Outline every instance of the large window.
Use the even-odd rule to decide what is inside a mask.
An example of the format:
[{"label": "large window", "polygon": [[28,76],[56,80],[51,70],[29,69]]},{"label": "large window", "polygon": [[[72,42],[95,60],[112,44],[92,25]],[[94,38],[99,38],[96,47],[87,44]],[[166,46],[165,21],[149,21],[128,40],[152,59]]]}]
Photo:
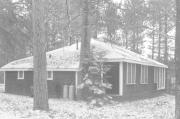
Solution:
[{"label": "large window", "polygon": [[125,83],[130,84],[136,84],[136,64],[127,63],[127,82]]},{"label": "large window", "polygon": [[24,71],[18,71],[18,78],[19,80],[23,80],[24,78]]},{"label": "large window", "polygon": [[165,68],[155,68],[154,71],[154,83],[157,83],[157,88],[158,90],[163,89],[165,89]]},{"label": "large window", "polygon": [[143,84],[148,84],[148,66],[145,66],[141,65],[141,78],[140,83]]}]

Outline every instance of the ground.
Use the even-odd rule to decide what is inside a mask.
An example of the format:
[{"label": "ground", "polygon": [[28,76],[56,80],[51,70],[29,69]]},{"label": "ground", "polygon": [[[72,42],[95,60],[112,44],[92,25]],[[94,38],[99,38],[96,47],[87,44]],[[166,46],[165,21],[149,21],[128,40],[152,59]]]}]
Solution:
[{"label": "ground", "polygon": [[49,100],[50,108],[50,112],[34,111],[32,109],[33,103],[33,99],[29,97],[24,96],[20,96],[2,93],[0,93],[0,119],[61,119],[114,119],[174,119],[174,110],[175,112],[174,105],[175,105],[174,100],[174,96],[165,94],[162,95],[154,98],[140,100],[136,101],[126,102],[115,102],[112,104],[106,105],[102,107],[90,107],[84,102],[72,101],[60,99],[51,99]]}]

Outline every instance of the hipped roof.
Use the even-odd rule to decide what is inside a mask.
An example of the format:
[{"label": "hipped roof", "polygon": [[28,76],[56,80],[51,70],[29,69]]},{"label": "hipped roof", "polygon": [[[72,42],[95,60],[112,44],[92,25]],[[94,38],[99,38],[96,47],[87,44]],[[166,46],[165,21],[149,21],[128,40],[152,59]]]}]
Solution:
[{"label": "hipped roof", "polygon": [[[93,55],[97,57],[99,61],[108,62],[126,62],[139,64],[151,66],[167,68],[167,66],[159,62],[146,57],[123,48],[114,44],[106,43],[101,41],[95,40],[91,40],[91,49],[93,53]],[[79,45],[79,49],[77,49],[77,44],[75,44],[54,50],[46,53],[47,59],[47,70],[58,71],[78,71],[79,69],[80,48],[80,42]],[[6,71],[25,70],[33,70],[33,56],[29,57],[13,61],[2,67],[1,68],[0,70],[2,71]]]}]

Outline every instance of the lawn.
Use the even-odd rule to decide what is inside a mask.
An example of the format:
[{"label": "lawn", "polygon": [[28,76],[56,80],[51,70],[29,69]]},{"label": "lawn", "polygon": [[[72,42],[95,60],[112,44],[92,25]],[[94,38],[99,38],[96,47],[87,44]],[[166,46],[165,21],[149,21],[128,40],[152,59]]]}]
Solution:
[{"label": "lawn", "polygon": [[113,104],[107,105],[104,106],[99,108],[97,107],[92,107],[88,106],[85,102],[70,101],[61,99],[51,99],[49,100],[50,108],[50,112],[34,111],[32,109],[33,103],[33,99],[29,97],[13,95],[2,93],[0,93],[0,119],[174,119],[174,96],[169,95],[165,94],[158,97],[147,99],[135,101],[127,102],[114,102]]}]

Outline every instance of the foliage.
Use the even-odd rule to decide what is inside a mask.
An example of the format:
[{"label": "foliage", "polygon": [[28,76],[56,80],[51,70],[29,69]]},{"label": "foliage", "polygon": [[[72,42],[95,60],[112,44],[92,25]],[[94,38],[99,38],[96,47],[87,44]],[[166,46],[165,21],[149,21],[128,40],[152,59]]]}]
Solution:
[{"label": "foliage", "polygon": [[109,83],[108,82],[106,78],[106,73],[110,70],[111,66],[103,63],[101,62],[97,62],[97,60],[96,60],[89,62],[88,72],[86,73],[84,79],[83,77],[83,81],[79,86],[79,88],[83,89],[83,95],[84,99],[88,101],[91,105],[102,106],[104,104],[109,102],[111,98],[111,97],[106,94],[106,89],[111,89],[111,84]]}]

